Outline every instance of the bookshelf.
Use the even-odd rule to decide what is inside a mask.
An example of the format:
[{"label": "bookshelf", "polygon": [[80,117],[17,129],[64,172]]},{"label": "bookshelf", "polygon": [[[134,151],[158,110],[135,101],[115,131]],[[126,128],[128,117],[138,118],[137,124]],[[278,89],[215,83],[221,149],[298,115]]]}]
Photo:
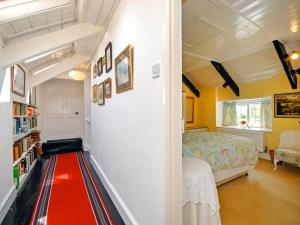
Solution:
[{"label": "bookshelf", "polygon": [[36,163],[38,155],[41,150],[40,132],[37,128],[37,118],[39,115],[38,108],[35,106],[15,101],[13,101],[12,113],[13,123],[12,135],[13,143],[12,149],[13,159],[12,165],[13,167],[13,174],[14,184],[17,191],[21,189],[32,169]]}]

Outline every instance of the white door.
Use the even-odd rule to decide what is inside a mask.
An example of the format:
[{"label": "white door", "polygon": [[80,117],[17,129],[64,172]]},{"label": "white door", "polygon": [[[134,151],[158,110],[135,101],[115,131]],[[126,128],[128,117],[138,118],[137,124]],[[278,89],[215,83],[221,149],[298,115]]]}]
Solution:
[{"label": "white door", "polygon": [[83,82],[68,80],[55,79],[47,82],[44,86],[44,100],[43,105],[45,106],[42,115],[44,119],[43,126],[46,140],[53,140],[71,138],[78,138],[83,137]]}]

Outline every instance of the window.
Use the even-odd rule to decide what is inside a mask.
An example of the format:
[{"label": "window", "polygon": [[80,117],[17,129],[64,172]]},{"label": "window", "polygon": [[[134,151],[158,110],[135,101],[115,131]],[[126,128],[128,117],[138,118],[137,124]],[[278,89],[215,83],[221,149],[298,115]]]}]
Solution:
[{"label": "window", "polygon": [[252,99],[232,101],[228,101],[224,102],[223,107],[223,126],[236,126],[241,127],[258,128],[271,129],[271,121],[272,117],[271,112],[271,99],[269,96],[268,98]]}]

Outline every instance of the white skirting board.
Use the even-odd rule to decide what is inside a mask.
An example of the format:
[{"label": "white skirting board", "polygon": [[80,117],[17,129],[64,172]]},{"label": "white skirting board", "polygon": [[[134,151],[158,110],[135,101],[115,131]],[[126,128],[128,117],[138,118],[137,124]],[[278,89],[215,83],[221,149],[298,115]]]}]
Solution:
[{"label": "white skirting board", "polygon": [[138,225],[137,221],[136,220],[122,199],[114,187],[110,182],[98,163],[97,163],[95,159],[91,154],[90,159],[91,163],[95,170],[99,176],[104,186],[109,194],[109,195],[117,209],[125,223],[125,224],[130,225]]},{"label": "white skirting board", "polygon": [[15,190],[15,189],[14,185],[7,194],[4,199],[0,206],[0,224],[1,224],[7,213],[12,204],[16,197],[17,193]]},{"label": "white skirting board", "polygon": [[89,145],[85,144],[83,144],[83,148],[85,152],[86,151],[90,152],[91,151],[91,147]]}]

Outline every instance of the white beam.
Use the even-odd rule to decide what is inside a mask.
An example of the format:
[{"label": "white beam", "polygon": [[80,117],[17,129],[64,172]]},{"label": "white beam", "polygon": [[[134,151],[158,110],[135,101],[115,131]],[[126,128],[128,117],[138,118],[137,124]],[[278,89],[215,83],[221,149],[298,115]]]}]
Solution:
[{"label": "white beam", "polygon": [[40,73],[36,75],[30,75],[28,85],[29,83],[29,88],[36,86],[59,75],[67,71],[72,69],[78,65],[86,62],[90,60],[91,58],[86,56],[78,55],[74,55],[73,57],[64,59],[61,63],[59,63],[53,67]]},{"label": "white beam", "polygon": [[0,50],[0,67],[3,67],[18,63],[46,52],[63,46],[76,41],[98,33],[104,31],[104,28],[85,23],[81,23],[74,25],[58,31],[52,32],[48,34],[40,36],[27,40],[23,41],[7,47]]},{"label": "white beam", "polygon": [[26,30],[22,32],[14,33],[8,36],[5,40],[8,41],[10,39],[17,38],[24,35],[35,32],[46,29],[57,26],[72,22],[76,21],[76,19],[74,16],[73,18],[65,19],[67,20],[62,20],[58,22],[48,24],[40,26]]}]

